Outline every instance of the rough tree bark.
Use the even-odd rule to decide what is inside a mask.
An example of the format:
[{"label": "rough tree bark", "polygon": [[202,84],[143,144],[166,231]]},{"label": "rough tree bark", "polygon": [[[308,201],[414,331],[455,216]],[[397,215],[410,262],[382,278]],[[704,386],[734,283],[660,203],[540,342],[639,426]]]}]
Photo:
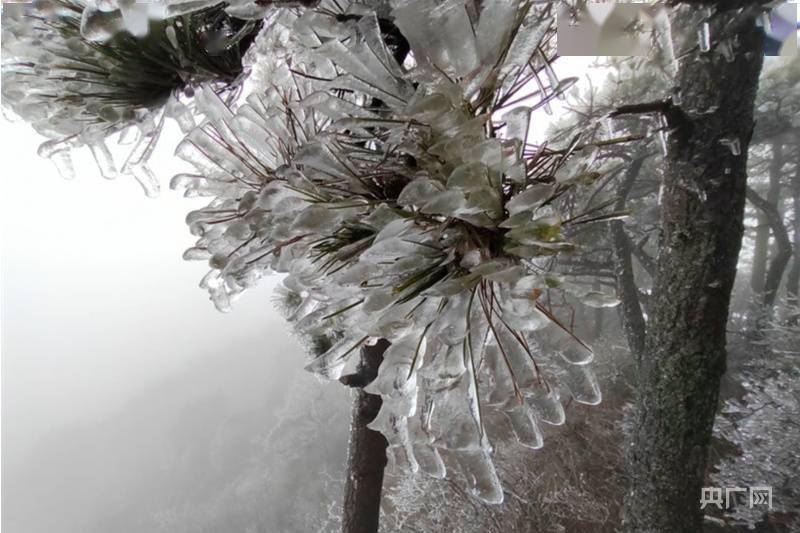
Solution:
[{"label": "rough tree bark", "polygon": [[345,376],[340,380],[345,384],[356,388],[352,414],[345,483],[342,522],[342,533],[377,533],[379,529],[380,506],[384,471],[387,461],[386,454],[387,442],[381,433],[369,429],[367,425],[375,419],[381,407],[382,401],[380,396],[367,393],[362,389],[375,379],[385,351],[389,345],[388,341],[382,339],[374,345],[362,348],[360,361],[356,374]]},{"label": "rough tree bark", "polygon": [[[673,28],[685,28],[685,40],[680,48],[683,55],[676,80],[682,99],[681,105],[660,104],[670,129],[662,203],[662,231],[644,354],[639,367],[638,391],[629,461],[630,488],[625,501],[625,527],[629,532],[698,533],[704,528],[700,500],[706,469],[707,455],[718,398],[719,386],[726,362],[726,323],[743,231],[747,152],[753,129],[753,107],[762,61],[762,39],[755,25],[756,10],[715,10],[709,22],[714,47],[727,38],[735,51],[731,62],[716,50],[704,53],[697,48],[697,32],[707,11],[684,7],[676,13]],[[739,150],[731,146],[730,140],[738,142]]]},{"label": "rough tree bark", "polygon": [[[763,210],[759,209],[757,216],[757,224],[754,241],[753,263],[751,275],[751,287],[758,306],[763,301],[765,289],[769,251],[769,243],[771,224],[769,217]],[[769,183],[766,201],[773,206],[777,204],[780,194],[780,172],[783,162],[783,153],[781,141],[775,140],[772,147],[772,160],[769,166]]]},{"label": "rough tree bark", "polygon": [[[620,221],[612,221],[609,226],[613,255],[614,271],[617,293],[620,300],[620,312],[621,320],[629,348],[637,361],[641,358],[644,348],[646,326],[639,297],[638,288],[635,281],[632,258],[632,245],[624,229],[624,223]],[[621,183],[618,189],[614,210],[621,211],[625,209],[627,198],[641,170],[645,157],[641,154],[637,154],[626,169]]]}]

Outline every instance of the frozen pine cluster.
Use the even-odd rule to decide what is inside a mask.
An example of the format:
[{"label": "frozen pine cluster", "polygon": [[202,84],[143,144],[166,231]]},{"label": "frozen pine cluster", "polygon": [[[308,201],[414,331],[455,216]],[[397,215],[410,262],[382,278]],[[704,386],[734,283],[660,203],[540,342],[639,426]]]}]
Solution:
[{"label": "frozen pine cluster", "polygon": [[[193,108],[203,119],[178,146],[177,154],[193,166],[193,172],[174,177],[170,186],[189,196],[210,196],[210,203],[186,217],[191,231],[199,239],[184,257],[209,261],[211,269],[201,282],[218,308],[227,311],[233,299],[268,273],[285,274],[282,291],[294,329],[308,338],[329,339],[309,360],[307,369],[333,380],[356,372],[361,347],[385,339],[390,342],[376,380],[365,388],[384,400],[373,426],[387,437],[392,465],[442,478],[450,467],[460,469],[473,494],[489,503],[502,502],[503,491],[492,461],[492,437],[486,430],[489,417],[504,421],[522,445],[535,449],[543,445],[542,424],[563,425],[568,403],[598,404],[602,398],[592,367],[593,351],[573,333],[565,301],[608,307],[616,302],[559,275],[558,257],[581,252],[575,238],[589,224],[620,215],[607,212],[608,202],[577,206],[572,193],[595,180],[596,147],[582,144],[580,133],[559,149],[528,142],[531,121],[576,81],[558,79],[554,71],[554,14],[549,3],[508,0],[402,0],[366,3],[330,0],[308,8],[285,7],[285,2],[233,2],[231,6],[264,25],[247,55],[248,93],[235,103],[208,83],[194,91]],[[117,26],[126,24],[120,1]]]},{"label": "frozen pine cluster", "polygon": [[[159,190],[159,182],[148,161],[158,142],[165,120],[173,118],[186,133],[196,125],[190,99],[195,87],[206,85],[227,98],[234,94],[242,74],[241,55],[261,25],[257,21],[235,21],[219,7],[211,6],[178,16],[160,2],[120,2],[121,8],[108,1],[87,3],[82,0],[39,0],[3,6],[2,45],[2,96],[4,109],[24,118],[42,135],[49,139],[40,146],[39,155],[52,159],[62,175],[70,179],[74,174],[71,153],[76,148],[89,147],[102,176],[110,179],[120,174],[132,176],[141,184],[147,196],[155,196]],[[124,160],[116,162],[108,141],[123,147]]]}]

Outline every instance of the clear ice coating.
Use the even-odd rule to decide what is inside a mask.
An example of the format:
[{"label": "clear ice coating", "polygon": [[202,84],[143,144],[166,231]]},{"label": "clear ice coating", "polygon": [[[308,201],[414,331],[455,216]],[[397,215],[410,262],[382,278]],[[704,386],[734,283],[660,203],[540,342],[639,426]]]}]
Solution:
[{"label": "clear ice coating", "polygon": [[[209,204],[186,215],[187,226],[198,239],[183,257],[207,262],[210,269],[200,283],[220,310],[227,311],[236,297],[272,271],[286,274],[281,289],[292,327],[315,346],[306,368],[332,380],[354,372],[361,347],[383,337],[390,342],[376,380],[366,390],[382,396],[384,405],[372,426],[387,436],[391,465],[442,478],[452,466],[461,471],[471,493],[490,504],[503,502],[502,484],[494,465],[488,416],[507,421],[523,449],[543,447],[546,427],[565,423],[568,401],[596,405],[602,397],[592,367],[595,353],[572,334],[557,301],[605,308],[616,303],[601,293],[588,292],[554,271],[559,255],[579,249],[567,237],[581,228],[565,226],[582,213],[563,212],[555,188],[581,187],[594,156],[587,150],[556,150],[527,143],[531,117],[574,83],[574,79],[559,80],[549,58],[555,54],[554,27],[545,5],[514,0],[398,0],[380,9],[342,1],[321,3],[319,9],[266,10],[261,4],[233,1],[229,7],[265,21],[247,56],[247,94],[236,101],[222,97],[212,84],[192,85],[192,114],[178,101],[112,123],[130,150],[124,165],[117,166],[104,147],[107,130],[75,130],[75,111],[55,104],[29,116],[55,140],[42,150],[65,164],[72,141],[90,145],[103,175],[132,174],[150,195],[158,188],[147,162],[167,117],[175,117],[185,134],[175,153],[194,168],[173,178],[169,186],[189,196],[210,197]],[[98,41],[117,31],[142,32],[144,21],[169,13],[187,13],[208,2],[169,2],[138,11],[119,1],[107,0],[80,14],[84,32]],[[8,86],[4,85],[18,111],[28,105],[24,75]],[[124,110],[97,108],[98,116],[125,116]],[[167,32],[165,40],[173,47],[180,35]],[[26,44],[17,57],[32,53]]]},{"label": "clear ice coating", "polygon": [[698,45],[701,52],[709,52],[711,49],[711,38],[710,25],[707,21],[703,21],[700,26],[698,30]]},{"label": "clear ice coating", "polygon": [[[390,467],[419,471],[441,479],[452,465],[461,471],[471,493],[489,503],[502,502],[502,486],[494,466],[486,416],[502,415],[522,447],[536,450],[545,444],[544,426],[564,424],[567,400],[596,405],[602,397],[591,365],[596,355],[562,323],[543,295],[555,292],[597,308],[617,304],[610,296],[587,290],[535,265],[573,247],[563,235],[562,216],[550,202],[554,189],[528,168],[530,158],[550,158],[557,173],[567,158],[531,147],[527,140],[532,114],[575,82],[558,78],[547,58],[554,47],[545,11],[522,2],[449,0],[438,3],[412,0],[394,2],[392,11],[377,13],[359,3],[346,7],[323,3],[321,10],[277,11],[269,16],[251,51],[250,94],[236,107],[226,105],[210,91],[202,88],[194,99],[205,120],[186,135],[176,153],[195,167],[195,173],[177,175],[170,185],[190,196],[210,196],[209,206],[190,213],[186,220],[198,241],[184,256],[209,262],[211,270],[201,283],[220,310],[228,310],[234,298],[269,272],[287,273],[281,292],[295,304],[287,315],[296,332],[309,338],[330,335],[331,341],[309,358],[306,369],[332,380],[354,371],[360,347],[381,337],[390,341],[377,377],[365,390],[383,397],[382,409],[370,426],[388,438]],[[574,151],[565,167],[570,175],[592,163],[589,155]],[[539,79],[540,93],[521,86],[519,79]],[[326,9],[346,15],[333,18]]]}]

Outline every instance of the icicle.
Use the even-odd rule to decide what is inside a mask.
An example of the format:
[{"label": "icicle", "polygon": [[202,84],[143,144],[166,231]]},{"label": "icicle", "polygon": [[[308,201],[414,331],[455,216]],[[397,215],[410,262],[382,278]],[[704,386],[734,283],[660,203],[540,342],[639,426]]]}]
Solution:
[{"label": "icicle", "polygon": [[549,62],[545,60],[544,65],[544,69],[548,78],[551,90],[557,92],[559,100],[566,100],[565,90],[557,91],[561,83],[554,70],[552,66]]},{"label": "icicle", "polygon": [[422,444],[413,444],[413,452],[420,470],[430,476],[436,479],[443,479],[446,474],[446,469],[443,461],[438,451],[434,447]]},{"label": "icicle", "polygon": [[500,482],[493,464],[487,452],[483,450],[471,452],[460,452],[456,454],[456,458],[461,467],[469,485],[470,492],[478,498],[489,504],[498,504],[502,503],[504,496]]},{"label": "icicle", "polygon": [[188,106],[180,101],[177,95],[172,95],[165,106],[164,115],[173,119],[178,123],[179,127],[184,134],[188,134],[196,125],[194,116]]},{"label": "icicle", "polygon": [[664,9],[660,9],[657,14],[655,21],[658,33],[658,41],[663,52],[665,64],[668,68],[671,75],[675,76],[679,67],[672,36],[672,31],[670,18],[668,10]]},{"label": "icicle", "polygon": [[69,150],[60,150],[55,152],[50,156],[50,160],[53,162],[62,178],[67,180],[71,180],[75,178],[75,172],[71,156]]},{"label": "icicle", "polygon": [[616,134],[616,131],[614,127],[614,122],[612,117],[607,116],[602,119],[602,121],[605,131],[608,138],[614,138]]},{"label": "icicle", "polygon": [[139,183],[142,187],[147,197],[151,198],[158,197],[160,190],[160,186],[155,175],[149,167],[144,162],[130,166],[128,166],[125,173],[133,176]]},{"label": "icicle", "polygon": [[553,425],[564,425],[566,418],[565,413],[557,392],[551,388],[548,392],[544,386],[537,385],[535,388],[525,393],[526,398],[529,404],[535,411],[539,419],[546,423]]},{"label": "icicle", "polygon": [[760,23],[764,30],[768,32],[771,31],[772,27],[771,16],[769,11],[763,11],[760,16]]},{"label": "icicle", "polygon": [[658,128],[655,133],[656,133],[656,137],[663,156],[667,157],[668,153],[668,148],[666,132],[662,128]]},{"label": "icicle", "polygon": [[173,47],[173,48],[180,51],[180,47],[177,38],[176,32],[174,26],[168,26],[165,30],[165,34],[167,39]]},{"label": "icicle", "polygon": [[572,366],[567,368],[566,373],[563,377],[563,382],[570,390],[574,398],[577,402],[589,405],[596,405],[600,403],[602,398],[597,378],[591,368],[587,366]]},{"label": "icicle", "polygon": [[699,47],[701,52],[709,52],[711,48],[710,26],[708,22],[704,21],[698,31],[698,41]]},{"label": "icicle", "polygon": [[84,8],[82,15],[80,29],[81,35],[89,41],[101,43],[109,40],[119,31],[123,28],[122,17],[119,10],[109,11],[102,10],[93,1]]},{"label": "icicle", "polygon": [[135,144],[138,140],[140,136],[141,132],[140,128],[137,126],[130,126],[121,132],[118,137],[117,144],[122,145],[126,145]]},{"label": "icicle", "polygon": [[680,87],[675,86],[677,87],[673,87],[671,99],[672,99],[672,104],[679,107],[682,105],[682,92],[680,88]]},{"label": "icicle", "polygon": [[540,449],[544,444],[542,433],[537,423],[535,416],[528,405],[523,404],[517,406],[510,410],[504,412],[509,419],[515,436],[521,445],[534,449]]},{"label": "icicle", "polygon": [[111,154],[107,146],[104,141],[100,140],[89,145],[90,150],[95,161],[102,176],[107,179],[114,179],[117,175],[117,171]]},{"label": "icicle", "polygon": [[208,250],[204,248],[195,247],[191,247],[184,251],[182,258],[185,260],[201,260],[205,261],[210,259]]},{"label": "icicle", "polygon": [[669,126],[666,118],[663,114],[659,114],[656,119],[657,125],[656,123],[655,130],[656,138],[658,142],[662,152],[662,156],[667,156],[668,152],[668,137],[667,133]]},{"label": "icicle", "polygon": [[62,178],[70,180],[75,178],[75,172],[70,152],[70,147],[65,141],[59,140],[53,140],[42,143],[38,148],[37,153],[40,157],[46,158],[52,161]]},{"label": "icicle", "polygon": [[559,355],[567,362],[574,365],[586,365],[590,363],[594,360],[595,356],[592,350],[582,345],[573,339],[568,339],[564,344],[563,348],[558,351]]}]

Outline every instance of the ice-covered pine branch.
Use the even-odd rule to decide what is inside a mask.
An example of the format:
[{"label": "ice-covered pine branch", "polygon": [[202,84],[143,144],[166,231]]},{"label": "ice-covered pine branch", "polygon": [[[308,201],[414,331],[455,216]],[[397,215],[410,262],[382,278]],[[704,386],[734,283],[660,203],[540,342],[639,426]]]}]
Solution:
[{"label": "ice-covered pine branch", "polygon": [[485,416],[507,418],[521,444],[538,449],[543,443],[541,424],[563,424],[566,402],[599,403],[601,394],[591,366],[593,351],[574,335],[566,313],[574,302],[607,307],[616,301],[562,277],[557,268],[559,255],[581,253],[574,240],[588,225],[617,216],[602,203],[579,209],[564,200],[598,176],[593,170],[600,145],[582,143],[580,130],[567,146],[552,149],[527,142],[531,116],[565,93],[575,79],[559,80],[552,67],[555,33],[548,5],[519,2],[445,2],[434,7],[423,1],[401,2],[377,13],[361,4],[323,3],[316,9],[271,14],[254,47],[256,57],[250,82],[256,88],[237,109],[205,91],[201,112],[208,118],[179,145],[178,154],[195,166],[195,173],[175,176],[171,187],[213,199],[210,204],[186,217],[198,241],[185,257],[208,260],[212,268],[202,282],[219,309],[228,309],[232,299],[270,272],[286,273],[284,288],[295,302],[289,319],[305,338],[321,338],[335,330],[338,339],[325,351],[309,359],[308,369],[333,380],[354,371],[359,348],[382,338],[391,341],[377,378],[366,390],[383,397],[383,408],[372,426],[386,436],[394,465],[443,478],[446,464],[460,466],[474,494],[488,502],[500,502],[504,495],[492,462],[491,435],[486,434]]},{"label": "ice-covered pine branch", "polygon": [[[76,147],[88,146],[103,176],[111,179],[119,173],[135,176],[150,197],[159,191],[159,182],[148,164],[166,118],[174,118],[186,133],[196,124],[191,102],[194,89],[202,84],[230,99],[234,96],[243,72],[242,58],[261,25],[261,21],[245,21],[228,16],[221,6],[213,6],[172,17],[155,16],[159,3],[127,3],[118,20],[111,17],[114,12],[80,0],[43,0],[33,3],[8,4],[3,7],[3,57],[2,62],[3,106],[32,124],[37,132],[50,139],[39,148],[40,155],[51,158],[65,177],[75,174],[69,152]],[[111,139],[121,145],[132,145],[120,167],[106,143]],[[102,13],[101,20],[92,18],[94,13]]]},{"label": "ice-covered pine branch", "polygon": [[[138,136],[121,172],[135,175],[152,195],[158,184],[147,164],[166,118],[176,118],[186,134],[176,153],[194,167],[193,173],[174,176],[170,186],[189,196],[210,196],[209,206],[188,214],[187,221],[198,242],[184,257],[209,261],[211,270],[201,282],[219,309],[228,309],[233,298],[271,271],[286,274],[283,292],[292,326],[313,347],[308,369],[333,380],[354,373],[359,349],[382,338],[389,341],[377,378],[364,389],[383,398],[383,407],[371,426],[385,434],[394,465],[443,478],[447,466],[459,466],[473,493],[487,502],[500,503],[504,496],[493,462],[487,416],[507,420],[520,443],[534,449],[543,445],[542,424],[563,424],[568,401],[597,404],[602,396],[591,365],[595,353],[572,332],[574,305],[612,306],[617,300],[563,276],[559,256],[580,254],[582,230],[623,214],[609,212],[610,201],[601,199],[579,207],[574,195],[599,177],[597,157],[608,146],[631,139],[595,139],[598,122],[577,125],[568,142],[552,147],[529,142],[530,120],[573,86],[575,78],[560,80],[553,69],[555,31],[550,3],[450,0],[433,5],[423,0],[404,0],[374,7],[358,2],[299,2],[310,9],[286,8],[287,2],[173,2],[149,4],[47,0],[14,13],[4,24],[3,92],[6,105],[50,139],[40,150],[69,171],[69,149],[88,145],[106,178],[117,172],[105,140],[119,133],[119,143]],[[245,74],[249,93],[239,99]]]}]

